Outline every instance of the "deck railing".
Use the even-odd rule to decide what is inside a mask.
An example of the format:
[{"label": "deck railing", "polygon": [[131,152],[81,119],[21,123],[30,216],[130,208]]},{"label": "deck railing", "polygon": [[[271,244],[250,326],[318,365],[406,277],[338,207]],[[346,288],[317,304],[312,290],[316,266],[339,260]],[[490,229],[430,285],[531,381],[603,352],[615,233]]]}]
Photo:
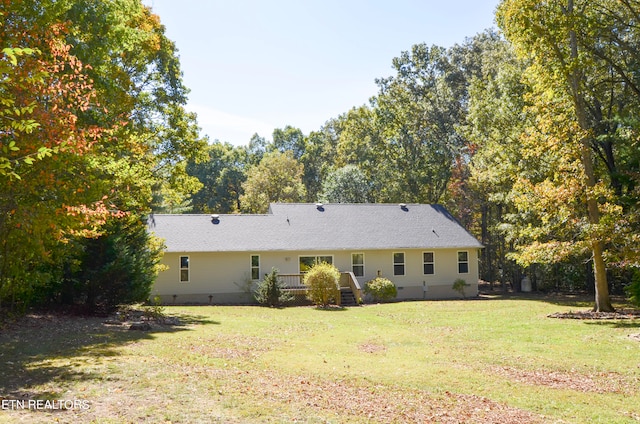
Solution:
[{"label": "deck railing", "polygon": [[278,274],[278,279],[283,283],[284,288],[288,289],[301,288],[306,289],[306,287],[303,283],[303,274]]},{"label": "deck railing", "polygon": [[[283,288],[295,294],[306,293],[307,288],[303,282],[304,274],[279,274],[278,277],[283,284]],[[361,303],[362,299],[362,289],[355,275],[351,272],[341,272],[340,281],[340,289],[343,290],[351,289],[358,303]]]}]

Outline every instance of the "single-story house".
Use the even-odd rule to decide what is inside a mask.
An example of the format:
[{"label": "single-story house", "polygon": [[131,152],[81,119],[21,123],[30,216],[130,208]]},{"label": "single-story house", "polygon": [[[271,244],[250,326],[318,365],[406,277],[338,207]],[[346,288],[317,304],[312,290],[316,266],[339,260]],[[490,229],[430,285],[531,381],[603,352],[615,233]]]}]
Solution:
[{"label": "single-story house", "polygon": [[462,279],[469,285],[465,288],[465,295],[476,295],[478,287],[478,252],[483,246],[441,205],[415,204],[308,204],[274,203],[266,214],[231,214],[213,215],[191,214],[155,214],[149,218],[150,231],[165,241],[166,251],[162,262],[167,268],[158,275],[152,290],[152,297],[159,296],[165,304],[178,303],[246,303],[254,301],[252,291],[260,280],[275,267],[282,274],[300,276],[315,263],[330,262],[342,272],[349,273],[363,288],[365,283],[379,276],[389,279],[398,287],[398,299],[437,299],[461,297],[452,287],[455,280]]}]

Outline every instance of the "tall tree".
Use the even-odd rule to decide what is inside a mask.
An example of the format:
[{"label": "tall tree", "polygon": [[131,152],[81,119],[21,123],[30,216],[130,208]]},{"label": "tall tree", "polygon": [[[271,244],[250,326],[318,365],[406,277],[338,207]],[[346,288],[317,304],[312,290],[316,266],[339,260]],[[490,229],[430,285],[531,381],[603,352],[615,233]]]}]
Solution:
[{"label": "tall tree", "polygon": [[392,62],[397,75],[377,80],[381,92],[371,101],[384,142],[376,147],[394,169],[398,191],[392,200],[432,203],[438,203],[444,194],[451,175],[451,170],[457,156],[461,155],[466,145],[465,141],[456,130],[456,124],[462,120],[465,112],[461,98],[464,94],[466,81],[462,73],[451,61],[450,55],[445,48],[421,44],[413,46],[411,52],[404,52]]},{"label": "tall tree", "polygon": [[305,150],[300,159],[300,163],[304,166],[303,182],[306,192],[306,202],[314,202],[318,201],[322,187],[323,182],[330,171],[331,167],[335,162],[338,139],[330,124],[326,124],[318,131],[313,131],[305,139]]},{"label": "tall tree", "polygon": [[322,185],[322,191],[319,199],[323,202],[332,203],[369,203],[372,196],[372,185],[367,181],[363,172],[356,165],[346,165],[328,174]]},{"label": "tall tree", "polygon": [[262,159],[264,155],[267,151],[268,142],[265,138],[256,133],[251,137],[248,145],[245,148],[247,155],[249,165],[257,165]]},{"label": "tall tree", "polygon": [[520,137],[530,119],[524,108],[526,87],[522,81],[525,63],[517,59],[510,43],[503,39],[490,37],[484,41],[492,40],[483,49],[476,62],[481,64],[481,72],[470,79],[468,113],[461,130],[474,148],[474,153],[469,164],[469,179],[466,183],[465,192],[457,197],[470,198],[479,217],[469,228],[473,228],[485,247],[482,252],[481,278],[492,283],[500,278],[504,291],[506,288],[507,270],[514,267],[507,255],[515,238],[506,218],[515,212],[510,197],[511,190],[522,171],[522,158]]},{"label": "tall tree", "polygon": [[272,149],[283,153],[287,151],[291,151],[294,158],[299,161],[305,152],[306,146],[305,137],[300,129],[288,125],[283,129],[275,129],[273,132],[273,141],[270,147]]},{"label": "tall tree", "polygon": [[247,170],[247,179],[242,185],[244,194],[240,198],[242,212],[255,213],[267,213],[270,202],[299,202],[304,200],[306,194],[302,179],[304,168],[293,156],[290,150],[283,153],[277,152],[266,153],[260,164]]},{"label": "tall tree", "polygon": [[67,20],[73,23],[67,40],[80,60],[91,65],[90,74],[94,80],[99,100],[105,108],[82,117],[87,120],[127,122],[109,143],[102,144],[94,166],[105,171],[110,190],[115,189],[117,194],[113,200],[114,206],[126,209],[134,208],[146,212],[150,209],[153,192],[171,191],[193,192],[201,188],[196,179],[187,175],[185,166],[189,160],[204,160],[205,140],[200,138],[195,115],[185,110],[188,92],[182,81],[179,60],[175,44],[167,38],[159,18],[138,0],[118,0],[111,2],[95,0],[63,0],[54,2],[50,7],[60,20]]},{"label": "tall tree", "polygon": [[[6,299],[26,305],[51,279],[44,266],[58,256],[51,251],[58,246],[65,248],[63,241],[71,234],[98,224],[104,215],[98,210],[102,200],[92,187],[93,177],[89,175],[89,158],[94,146],[113,133],[113,123],[102,126],[81,120],[80,116],[99,106],[96,100],[97,94],[87,68],[77,57],[70,53],[70,46],[65,42],[66,28],[61,22],[35,23],[34,18],[35,12],[29,2],[17,1],[0,5],[0,44],[3,48],[0,83],[0,100],[3,106],[1,114],[0,142],[2,149],[0,156],[0,275],[0,302]],[[81,210],[73,207],[81,204],[86,206]]]},{"label": "tall tree", "polygon": [[[0,66],[0,72],[4,73],[0,87],[3,105],[14,104],[12,115],[4,114],[1,142],[7,151],[0,163],[14,178],[1,179],[0,228],[2,239],[0,280],[4,287],[23,287],[26,294],[36,282],[41,287],[65,286],[64,278],[73,274],[71,268],[82,262],[82,251],[91,240],[108,241],[100,237],[111,231],[131,231],[131,237],[121,234],[121,241],[135,240],[140,226],[116,224],[128,216],[138,220],[152,209],[152,194],[192,191],[198,188],[198,181],[186,174],[186,163],[199,157],[206,142],[199,138],[194,115],[185,111],[187,89],[183,86],[175,46],[166,37],[158,18],[138,0],[117,0],[110,2],[91,0],[17,0],[0,3],[0,41],[5,58],[19,66]],[[15,120],[16,111],[20,111],[20,121]],[[25,259],[16,262],[16,254]],[[74,300],[85,298],[85,292]]]},{"label": "tall tree", "polygon": [[343,167],[347,165],[355,165],[363,173],[365,178],[372,186],[371,201],[376,202],[392,201],[396,192],[394,180],[400,177],[393,169],[393,165],[378,147],[385,144],[382,132],[375,117],[375,112],[372,107],[360,106],[351,110],[330,122],[338,137],[338,142],[336,148],[336,167]]},{"label": "tall tree", "polygon": [[[533,241],[523,252],[530,262],[554,251],[558,257],[583,248],[591,251],[595,280],[595,311],[613,311],[609,296],[606,259],[609,254],[608,247],[620,223],[623,211],[619,204],[620,184],[617,178],[611,141],[607,134],[615,123],[603,114],[607,109],[623,117],[625,113],[620,107],[630,93],[633,104],[637,102],[637,80],[632,69],[637,60],[638,33],[637,28],[637,13],[640,3],[633,1],[600,0],[593,2],[567,0],[563,3],[543,4],[530,0],[504,0],[498,8],[498,23],[520,53],[532,62],[526,73],[535,95],[530,98],[538,124],[525,135],[526,154],[531,158],[536,155],[546,161],[535,160],[547,174],[519,180],[520,200],[540,213],[540,226],[552,224],[558,231],[542,237],[534,232],[528,233]],[[604,170],[598,166],[598,155],[606,166]]]},{"label": "tall tree", "polygon": [[247,161],[248,156],[245,148],[235,147],[228,143],[215,142],[208,147],[209,160],[199,163],[190,163],[188,167],[189,175],[196,176],[203,185],[202,189],[192,195],[193,211],[197,213],[233,213],[240,211],[240,197],[242,193],[242,185],[246,178],[246,170],[249,165]]}]

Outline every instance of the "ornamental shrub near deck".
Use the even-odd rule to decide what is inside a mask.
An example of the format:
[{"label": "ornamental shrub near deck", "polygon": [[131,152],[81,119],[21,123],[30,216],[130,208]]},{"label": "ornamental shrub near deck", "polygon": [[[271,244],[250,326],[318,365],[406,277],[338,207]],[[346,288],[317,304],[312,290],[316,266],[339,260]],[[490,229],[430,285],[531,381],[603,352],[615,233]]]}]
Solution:
[{"label": "ornamental shrub near deck", "polygon": [[293,298],[289,293],[285,291],[283,286],[278,277],[278,269],[273,268],[271,272],[261,281],[259,283],[255,292],[254,296],[257,302],[264,306],[275,307],[279,307],[293,300]]},{"label": "ornamental shrub near deck", "polygon": [[304,276],[304,284],[308,287],[307,298],[316,305],[325,307],[332,303],[336,303],[340,296],[340,288],[339,284],[340,278],[340,271],[334,266],[327,263],[321,263],[312,267]]},{"label": "ornamental shrub near deck", "polygon": [[366,283],[364,289],[365,294],[370,295],[374,301],[378,302],[382,302],[389,301],[397,297],[397,288],[393,282],[385,278],[378,277]]}]

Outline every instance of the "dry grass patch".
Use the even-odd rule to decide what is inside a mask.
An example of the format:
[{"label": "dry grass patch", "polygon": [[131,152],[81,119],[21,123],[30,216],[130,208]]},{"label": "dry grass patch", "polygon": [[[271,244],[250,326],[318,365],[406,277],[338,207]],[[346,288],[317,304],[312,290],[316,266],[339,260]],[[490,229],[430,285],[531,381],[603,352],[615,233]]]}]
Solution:
[{"label": "dry grass patch", "polygon": [[375,341],[369,341],[360,345],[359,346],[359,350],[366,353],[379,353],[384,352],[388,349],[385,345],[376,343]]},{"label": "dry grass patch", "polygon": [[257,337],[243,336],[227,337],[218,335],[213,337],[202,338],[190,343],[178,345],[177,348],[183,349],[188,352],[213,358],[232,359],[252,359],[272,349],[273,345],[266,339]]},{"label": "dry grass patch", "polygon": [[312,422],[312,418],[326,417],[328,413],[334,415],[335,422],[397,423],[530,423],[545,423],[544,417],[479,396],[449,393],[435,394],[418,390],[412,390],[375,384],[363,384],[355,381],[343,380],[330,381],[271,373],[236,371],[233,378],[226,378],[227,384],[223,390],[242,394],[268,407],[281,411],[279,419],[288,422]]}]

